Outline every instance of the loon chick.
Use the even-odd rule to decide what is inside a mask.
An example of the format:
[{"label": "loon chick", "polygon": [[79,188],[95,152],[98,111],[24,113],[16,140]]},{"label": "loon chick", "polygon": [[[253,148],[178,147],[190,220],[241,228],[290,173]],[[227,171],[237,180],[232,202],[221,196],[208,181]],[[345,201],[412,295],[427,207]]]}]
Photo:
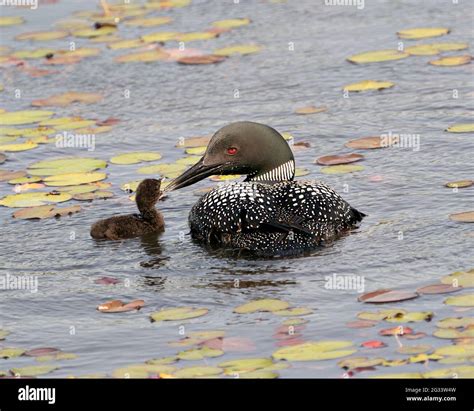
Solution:
[{"label": "loon chick", "polygon": [[169,191],[193,184],[211,175],[243,174],[248,176],[244,181],[218,186],[199,199],[190,212],[189,221],[192,238],[209,245],[246,251],[255,256],[283,256],[301,254],[335,238],[356,225],[366,215],[353,208],[328,186],[318,181],[294,181],[295,163],[292,151],[282,135],[269,126],[252,122],[234,122],[220,129],[212,137],[204,155],[197,163],[171,182],[164,191]]},{"label": "loon chick", "polygon": [[92,225],[90,235],[96,239],[103,239],[116,240],[141,236],[145,234],[156,233],[164,231],[164,220],[162,214],[155,209],[155,205],[162,193],[160,190],[161,184],[161,180],[151,179],[144,179],[138,186],[136,192],[136,205],[141,214],[132,214],[112,217],[98,221]]}]

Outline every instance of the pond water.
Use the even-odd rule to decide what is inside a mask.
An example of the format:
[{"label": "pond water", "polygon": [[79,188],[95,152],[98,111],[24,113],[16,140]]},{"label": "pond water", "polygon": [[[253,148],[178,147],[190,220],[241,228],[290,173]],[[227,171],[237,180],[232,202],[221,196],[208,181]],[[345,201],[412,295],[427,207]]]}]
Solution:
[{"label": "pond water", "polygon": [[[445,346],[452,341],[432,337],[437,319],[465,315],[442,303],[447,295],[425,295],[410,301],[374,306],[357,302],[358,291],[326,289],[326,275],[357,275],[364,279],[365,291],[386,288],[415,290],[455,271],[473,268],[473,225],[449,221],[448,214],[473,209],[473,188],[454,190],[442,186],[447,182],[472,178],[473,135],[444,133],[448,125],[471,122],[473,103],[472,64],[455,67],[438,67],[426,64],[436,56],[416,56],[392,62],[358,65],[348,63],[344,58],[360,52],[398,47],[397,30],[414,27],[441,26],[452,28],[450,35],[421,42],[470,42],[472,38],[472,1],[366,1],[363,10],[348,6],[325,6],[323,1],[274,2],[262,1],[221,2],[195,0],[190,6],[159,12],[174,19],[166,26],[146,29],[120,26],[124,39],[159,30],[199,32],[218,19],[249,17],[253,23],[211,40],[193,42],[191,47],[209,51],[232,44],[255,43],[264,46],[261,52],[212,65],[188,66],[165,62],[118,64],[112,58],[130,50],[112,51],[98,43],[103,52],[76,65],[59,66],[57,75],[33,78],[11,67],[2,68],[1,107],[10,110],[28,109],[32,100],[71,90],[97,92],[105,97],[100,103],[52,109],[60,116],[80,115],[86,118],[120,118],[110,133],[98,134],[93,152],[78,148],[59,148],[46,144],[29,151],[10,153],[1,169],[21,170],[37,160],[81,155],[109,160],[113,155],[133,151],[160,151],[166,164],[184,156],[183,149],[175,147],[180,138],[211,134],[224,125],[241,119],[261,122],[293,135],[295,142],[310,142],[311,148],[295,153],[297,165],[311,171],[307,178],[324,180],[355,207],[368,215],[358,229],[326,248],[304,257],[287,259],[247,260],[212,255],[190,240],[186,217],[197,197],[194,190],[216,184],[209,181],[171,193],[159,206],[165,217],[166,231],[161,237],[97,243],[89,237],[92,222],[111,215],[135,212],[135,205],[120,188],[121,184],[144,177],[135,171],[144,164],[124,166],[109,164],[106,170],[115,198],[83,204],[83,211],[72,216],[39,221],[13,220],[11,208],[0,207],[1,231],[0,274],[38,276],[38,291],[0,290],[0,328],[12,331],[2,346],[26,348],[55,347],[79,355],[76,359],[59,362],[60,368],[47,376],[63,377],[105,372],[153,358],[174,355],[178,349],[167,344],[192,331],[225,330],[226,336],[252,339],[255,349],[245,352],[226,352],[223,357],[177,363],[178,367],[202,364],[213,365],[232,358],[269,357],[280,345],[275,335],[284,318],[268,313],[237,315],[232,309],[256,298],[282,298],[293,306],[313,309],[298,339],[306,341],[349,340],[358,348],[358,356],[398,359],[407,357],[394,351],[399,345],[394,337],[380,337],[377,332],[394,324],[382,322],[371,328],[351,329],[345,323],[355,320],[358,312],[386,308],[434,312],[434,321],[409,324],[415,331],[428,333],[422,340],[402,342]],[[420,135],[420,147],[356,151],[365,154],[364,171],[340,175],[323,175],[313,160],[322,155],[352,152],[343,145],[350,139],[390,132]],[[14,36],[22,32],[51,29],[53,22],[70,16],[73,11],[96,9],[97,1],[63,0],[28,11],[1,6],[2,15],[24,15],[27,24],[3,28],[1,45],[19,49],[36,47],[40,43],[14,41]],[[291,367],[278,371],[281,377],[341,377],[344,373],[335,360],[291,363]],[[205,307],[210,311],[205,316],[182,322],[151,323],[148,316],[157,309],[182,306]],[[95,310],[97,305],[111,299],[146,301],[139,312],[106,315]],[[352,93],[345,99],[341,87],[365,79],[394,81],[395,87],[380,92]],[[432,362],[380,368],[355,375],[360,378],[396,372],[421,372],[449,366]],[[0,371],[36,363],[29,357],[0,360]],[[296,115],[293,110],[306,105],[327,106],[328,111],[313,115]],[[378,349],[360,348],[362,341],[381,339],[388,346]],[[106,275],[122,281],[116,285],[99,285],[93,281]],[[70,38],[43,43],[54,48],[68,48]],[[11,184],[0,183],[0,197],[12,193]],[[89,45],[88,39],[77,39],[77,45]],[[21,90],[21,98],[16,98],[14,90]]]}]

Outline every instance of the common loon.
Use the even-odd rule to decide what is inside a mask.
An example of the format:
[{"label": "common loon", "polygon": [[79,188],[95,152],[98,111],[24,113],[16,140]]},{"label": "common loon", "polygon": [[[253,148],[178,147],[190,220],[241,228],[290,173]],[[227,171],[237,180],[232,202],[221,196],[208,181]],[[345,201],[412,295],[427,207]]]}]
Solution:
[{"label": "common loon", "polygon": [[141,214],[132,214],[112,217],[98,221],[92,225],[90,235],[96,239],[103,239],[116,240],[135,237],[153,233],[158,233],[164,231],[164,222],[162,214],[156,210],[155,205],[159,198],[162,192],[160,191],[161,181],[154,179],[144,179],[138,186],[136,192],[136,205]]},{"label": "common loon", "polygon": [[171,182],[164,191],[169,191],[186,187],[212,175],[242,174],[248,177],[242,182],[220,184],[198,200],[190,212],[189,221],[192,238],[212,246],[231,248],[257,256],[285,256],[303,253],[337,237],[360,222],[365,215],[353,208],[326,184],[318,181],[294,181],[295,171],[295,162],[292,150],[280,133],[267,125],[247,121],[232,123],[218,130],[211,139],[204,155],[197,163]]}]

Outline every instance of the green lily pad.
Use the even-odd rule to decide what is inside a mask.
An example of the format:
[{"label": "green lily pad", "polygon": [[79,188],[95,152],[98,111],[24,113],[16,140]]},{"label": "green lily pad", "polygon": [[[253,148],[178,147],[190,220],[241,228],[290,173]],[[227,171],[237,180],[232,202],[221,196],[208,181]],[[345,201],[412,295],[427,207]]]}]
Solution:
[{"label": "green lily pad", "polygon": [[461,307],[474,307],[474,294],[466,294],[464,295],[448,297],[444,302],[445,304],[450,305]]},{"label": "green lily pad", "polygon": [[449,284],[455,287],[459,287],[460,286],[466,288],[470,288],[474,287],[474,269],[464,272],[455,272],[449,275],[442,278],[441,281],[444,284]]},{"label": "green lily pad", "polygon": [[173,373],[172,375],[177,378],[203,378],[216,376],[222,374],[223,370],[221,368],[210,366],[196,366],[194,367],[190,367],[182,368]]},{"label": "green lily pad", "polygon": [[33,366],[28,366],[20,368],[13,368],[9,371],[14,375],[20,377],[33,377],[41,375],[47,374],[59,368],[58,366],[50,365],[35,365]]},{"label": "green lily pad", "polygon": [[309,320],[302,318],[290,318],[282,322],[282,325],[286,326],[290,326],[301,325],[308,323]]},{"label": "green lily pad", "polygon": [[114,164],[124,165],[135,164],[142,162],[145,162],[158,160],[161,158],[161,154],[152,152],[135,152],[131,153],[128,153],[115,156],[110,159],[110,162]]},{"label": "green lily pad", "polygon": [[57,207],[53,205],[44,205],[42,206],[30,207],[19,210],[13,213],[13,217],[19,219],[43,219],[68,215],[71,215],[80,211],[81,207],[77,205],[66,207]]},{"label": "green lily pad", "polygon": [[311,309],[303,307],[294,307],[296,308],[291,308],[283,310],[273,311],[274,314],[281,316],[290,316],[288,317],[295,316],[302,316],[312,314],[313,312]]},{"label": "green lily pad", "polygon": [[177,358],[181,360],[201,360],[205,358],[211,358],[218,357],[224,355],[224,351],[217,349],[213,349],[206,346],[202,346],[204,347],[189,349],[191,350],[182,351],[177,354]]},{"label": "green lily pad", "polygon": [[460,338],[474,338],[474,328],[468,328],[465,330],[460,330],[453,328],[446,328],[442,329],[438,329],[434,331],[433,336],[437,337],[438,338],[453,339]]},{"label": "green lily pad", "polygon": [[259,369],[263,369],[273,365],[273,361],[269,358],[246,358],[244,359],[240,359],[219,363],[218,366],[224,369],[226,374],[237,374],[254,371]]},{"label": "green lily pad", "polygon": [[168,178],[174,178],[179,176],[186,168],[186,166],[181,164],[156,164],[158,165],[146,166],[141,168],[136,171],[140,174],[158,174],[161,176]]},{"label": "green lily pad", "polygon": [[88,158],[75,157],[71,158],[67,158],[52,160],[45,160],[34,163],[28,167],[28,174],[36,176],[49,176],[62,174],[77,173],[90,172],[101,168],[105,168],[107,164],[106,161],[93,158]]},{"label": "green lily pad", "polygon": [[21,40],[42,41],[47,41],[60,39],[68,36],[70,34],[66,31],[57,30],[55,31],[45,31],[29,32],[20,34],[15,37],[16,40]]},{"label": "green lily pad", "polygon": [[145,362],[146,364],[157,365],[168,365],[176,362],[179,359],[175,356],[171,356],[169,357],[158,358],[154,359],[148,360]]},{"label": "green lily pad", "polygon": [[43,179],[44,184],[48,186],[72,186],[89,183],[100,181],[107,177],[107,173],[93,172],[85,172],[83,173],[76,173],[58,174],[49,176]]},{"label": "green lily pad", "polygon": [[473,133],[474,131],[474,123],[459,123],[461,124],[456,124],[451,126],[446,129],[446,131],[453,133]]},{"label": "green lily pad", "polygon": [[0,349],[0,358],[8,359],[11,358],[17,357],[22,355],[25,351],[24,349],[16,348],[4,348]]},{"label": "green lily pad", "polygon": [[352,342],[348,341],[320,341],[318,342],[308,342],[287,347],[281,348],[273,353],[273,358],[281,360],[294,361],[315,361],[320,360],[333,359],[348,356],[356,352],[357,350],[353,348]]},{"label": "green lily pad", "polygon": [[439,321],[436,325],[437,327],[445,329],[446,328],[462,328],[472,326],[474,326],[474,318],[472,317],[460,317],[456,318],[446,318]]},{"label": "green lily pad", "polygon": [[469,356],[474,356],[474,345],[468,344],[460,344],[456,345],[450,345],[442,347],[437,348],[433,353],[442,356],[460,356],[464,357]]},{"label": "green lily pad", "polygon": [[31,207],[45,205],[52,203],[64,202],[69,200],[73,197],[67,193],[55,193],[35,192],[33,193],[22,193],[18,194],[8,195],[0,199],[0,205],[13,208],[27,207]]},{"label": "green lily pad", "polygon": [[255,300],[248,303],[242,305],[234,309],[234,313],[244,314],[248,313],[261,312],[273,312],[281,310],[285,310],[289,307],[289,303],[281,300],[273,299],[262,299],[258,300]]},{"label": "green lily pad", "polygon": [[385,321],[390,322],[400,323],[405,322],[411,322],[430,321],[433,316],[433,312],[409,312],[407,313],[397,313],[392,315],[388,315],[385,319]]},{"label": "green lily pad", "polygon": [[405,345],[397,348],[397,352],[401,354],[406,354],[410,355],[419,354],[423,354],[431,350],[432,350],[433,347],[427,344],[423,344],[419,345],[409,346]]},{"label": "green lily pad", "polygon": [[372,367],[383,364],[384,358],[378,358],[358,357],[352,357],[345,359],[341,360],[337,363],[341,368],[348,369],[352,369],[362,367]]},{"label": "green lily pad", "polygon": [[208,309],[203,308],[183,307],[178,308],[163,309],[159,311],[152,313],[150,316],[152,322],[169,321],[178,321],[190,319],[202,316],[208,313]]},{"label": "green lily pad", "polygon": [[355,165],[343,164],[341,165],[329,166],[321,168],[321,172],[325,174],[343,174],[361,171],[364,170],[365,167],[361,165]]},{"label": "green lily pad", "polygon": [[279,374],[273,371],[263,370],[257,370],[253,371],[239,374],[239,378],[242,379],[275,379],[279,377]]},{"label": "green lily pad", "polygon": [[220,48],[215,50],[213,54],[219,56],[223,56],[225,57],[235,55],[246,55],[256,53],[261,51],[262,47],[258,45],[252,44],[245,44],[243,45],[237,45]]}]

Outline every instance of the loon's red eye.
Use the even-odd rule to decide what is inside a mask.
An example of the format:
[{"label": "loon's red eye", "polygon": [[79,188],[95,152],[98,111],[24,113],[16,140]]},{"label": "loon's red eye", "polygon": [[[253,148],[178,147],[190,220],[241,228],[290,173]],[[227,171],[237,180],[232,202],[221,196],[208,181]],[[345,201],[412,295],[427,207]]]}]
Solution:
[{"label": "loon's red eye", "polygon": [[237,153],[238,149],[234,147],[231,147],[227,149],[227,153],[230,155],[235,155]]}]

